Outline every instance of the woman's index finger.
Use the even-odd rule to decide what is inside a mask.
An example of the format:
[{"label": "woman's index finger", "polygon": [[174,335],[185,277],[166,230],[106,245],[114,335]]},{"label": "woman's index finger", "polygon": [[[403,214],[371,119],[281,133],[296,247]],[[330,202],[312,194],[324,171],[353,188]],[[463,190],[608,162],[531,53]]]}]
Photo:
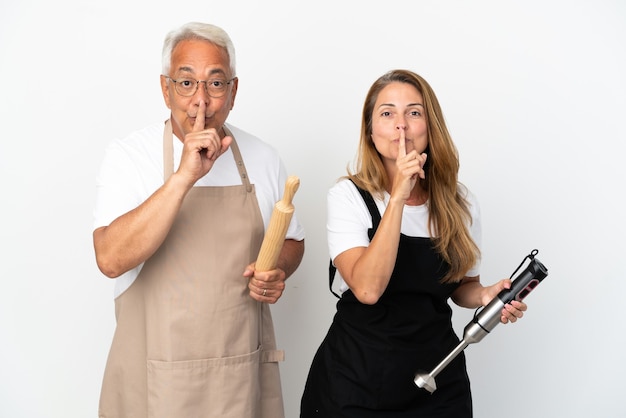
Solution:
[{"label": "woman's index finger", "polygon": [[400,128],[399,147],[399,152],[398,157],[405,157],[406,155],[406,147],[405,130],[402,128]]}]

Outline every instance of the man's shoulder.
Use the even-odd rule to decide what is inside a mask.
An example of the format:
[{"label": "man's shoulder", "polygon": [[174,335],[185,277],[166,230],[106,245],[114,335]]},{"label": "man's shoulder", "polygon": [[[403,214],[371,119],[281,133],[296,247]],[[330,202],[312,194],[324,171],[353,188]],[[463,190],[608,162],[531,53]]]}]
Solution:
[{"label": "man's shoulder", "polygon": [[149,142],[156,142],[161,143],[163,136],[164,122],[156,122],[136,130],[128,134],[124,137],[118,140],[129,145],[133,144]]},{"label": "man's shoulder", "polygon": [[136,130],[122,137],[117,138],[111,141],[109,147],[112,150],[116,150],[129,154],[145,154],[146,152],[151,153],[162,150],[163,126],[164,126],[163,122],[156,122],[152,124]]},{"label": "man's shoulder", "polygon": [[113,139],[108,145],[106,152],[108,161],[114,161],[114,164],[121,164],[125,162],[130,162],[135,165],[138,164],[157,164],[162,163],[162,148],[163,128],[164,124],[161,122],[145,126],[124,136]]}]

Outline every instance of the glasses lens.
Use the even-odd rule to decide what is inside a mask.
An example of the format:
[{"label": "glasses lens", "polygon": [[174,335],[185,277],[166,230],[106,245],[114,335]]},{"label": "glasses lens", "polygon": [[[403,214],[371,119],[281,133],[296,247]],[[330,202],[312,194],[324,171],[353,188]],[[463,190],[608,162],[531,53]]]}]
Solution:
[{"label": "glasses lens", "polygon": [[208,94],[212,97],[221,97],[225,93],[227,85],[227,81],[222,79],[214,79],[212,80],[207,80],[205,83],[207,90]]},{"label": "glasses lens", "polygon": [[196,80],[192,79],[182,78],[174,81],[176,90],[181,96],[191,96],[195,93],[198,84]]},{"label": "glasses lens", "polygon": [[171,79],[175,84],[175,89],[179,95],[188,97],[194,95],[200,83],[204,83],[208,95],[215,98],[219,98],[225,94],[227,87],[230,82],[222,79],[215,79],[203,81],[198,81],[191,78],[183,78],[176,80]]}]

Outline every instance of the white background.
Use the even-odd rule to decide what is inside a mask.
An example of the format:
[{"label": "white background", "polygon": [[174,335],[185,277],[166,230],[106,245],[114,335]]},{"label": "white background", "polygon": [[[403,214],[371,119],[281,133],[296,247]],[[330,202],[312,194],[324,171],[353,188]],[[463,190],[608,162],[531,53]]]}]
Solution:
[{"label": "white background", "polygon": [[[526,300],[530,307],[524,320],[512,326],[501,326],[481,342],[466,349],[477,417],[525,416],[530,417],[625,417],[624,297],[626,293],[623,149],[625,140],[626,92],[626,4],[620,0],[568,1],[308,1],[170,1],[2,0],[0,7],[0,200],[2,211],[0,230],[0,417],[95,417],[102,375],[114,327],[113,284],[95,268],[91,237],[95,177],[107,142],[168,116],[159,88],[161,46],[165,32],[189,20],[201,20],[221,25],[232,37],[237,51],[239,94],[229,121],[265,139],[279,150],[290,173],[302,179],[294,204],[307,233],[305,258],[298,272],[289,281],[285,295],[273,309],[279,343],[288,356],[281,366],[287,418],[297,418],[300,398],[310,362],[333,317],[335,300],[327,290],[326,191],[354,159],[358,139],[361,107],[368,87],[379,75],[393,68],[407,68],[422,74],[436,90],[461,158],[460,178],[480,199],[484,224],[483,282],[490,283],[508,276],[534,247],[550,276]],[[474,312],[455,309],[455,325],[460,332]]]}]

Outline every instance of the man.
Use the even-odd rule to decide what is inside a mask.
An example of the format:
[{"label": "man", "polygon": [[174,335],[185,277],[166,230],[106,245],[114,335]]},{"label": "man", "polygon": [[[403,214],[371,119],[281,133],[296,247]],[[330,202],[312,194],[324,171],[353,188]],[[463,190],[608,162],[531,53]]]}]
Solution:
[{"label": "man", "polygon": [[163,70],[161,84],[164,100],[171,113],[170,120],[147,127],[109,145],[98,180],[93,239],[98,267],[107,277],[116,278],[115,309],[117,324],[104,376],[99,409],[99,417],[260,417],[275,418],[284,416],[278,366],[283,353],[277,350],[268,303],[274,303],[282,296],[286,280],[297,268],[304,253],[304,230],[293,216],[275,271],[255,272],[254,263],[274,206],[281,197],[287,174],[274,148],[226,122],[237,93],[234,47],[228,35],[216,26],[191,22],[167,35],[163,49]]}]

